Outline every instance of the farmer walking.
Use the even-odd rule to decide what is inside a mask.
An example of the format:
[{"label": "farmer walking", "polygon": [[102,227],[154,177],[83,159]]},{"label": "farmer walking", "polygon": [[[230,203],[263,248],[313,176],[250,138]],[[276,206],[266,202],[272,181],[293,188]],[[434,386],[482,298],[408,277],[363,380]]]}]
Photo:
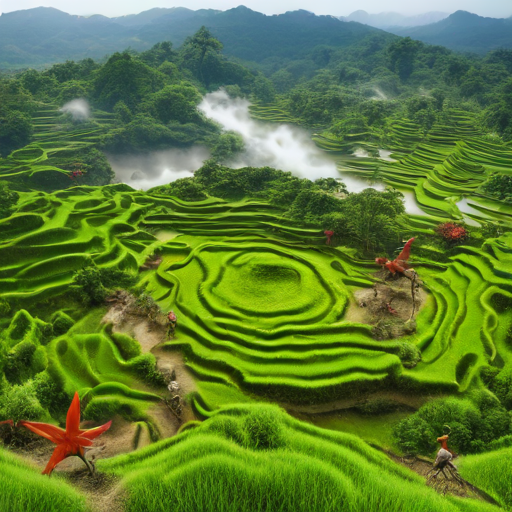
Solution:
[{"label": "farmer walking", "polygon": [[168,329],[167,334],[168,338],[174,338],[176,326],[177,326],[177,319],[176,315],[172,309],[168,314],[167,318],[168,320]]}]

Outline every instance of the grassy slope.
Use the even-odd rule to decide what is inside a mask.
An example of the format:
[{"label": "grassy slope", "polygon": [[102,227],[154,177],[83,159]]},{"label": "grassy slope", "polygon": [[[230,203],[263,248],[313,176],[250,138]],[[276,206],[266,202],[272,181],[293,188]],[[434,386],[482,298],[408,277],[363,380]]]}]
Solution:
[{"label": "grassy slope", "polygon": [[484,490],[500,503],[504,508],[512,509],[512,487],[511,483],[512,467],[512,448],[506,448],[477,455],[466,456],[460,459],[458,465],[461,475],[473,484]]},{"label": "grassy slope", "polygon": [[84,512],[88,510],[85,503],[85,499],[69,485],[56,477],[50,478],[39,474],[37,470],[32,468],[15,456],[0,448],[0,509],[4,512]]},{"label": "grassy slope", "polygon": [[297,511],[381,511],[386,510],[416,512],[428,510],[450,511],[491,511],[497,508],[479,502],[442,497],[426,486],[420,477],[396,464],[352,435],[325,431],[293,419],[274,406],[252,405],[221,409],[200,426],[138,452],[100,462],[100,469],[123,477],[122,483],[129,493],[126,511],[169,512],[173,510],[234,511],[292,510]]}]

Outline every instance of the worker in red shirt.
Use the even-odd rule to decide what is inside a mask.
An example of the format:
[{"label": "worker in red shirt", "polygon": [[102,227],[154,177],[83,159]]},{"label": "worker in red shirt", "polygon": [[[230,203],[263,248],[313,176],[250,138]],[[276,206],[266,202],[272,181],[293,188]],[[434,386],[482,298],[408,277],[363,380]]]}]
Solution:
[{"label": "worker in red shirt", "polygon": [[167,334],[168,338],[173,338],[175,334],[175,330],[177,325],[177,319],[176,315],[172,309],[168,314],[167,316],[168,322],[168,329]]}]

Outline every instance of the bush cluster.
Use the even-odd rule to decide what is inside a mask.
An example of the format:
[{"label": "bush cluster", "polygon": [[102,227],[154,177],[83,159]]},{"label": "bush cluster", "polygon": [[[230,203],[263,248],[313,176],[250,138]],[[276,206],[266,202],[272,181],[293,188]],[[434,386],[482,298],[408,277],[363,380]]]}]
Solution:
[{"label": "bush cluster", "polygon": [[469,236],[469,232],[465,227],[455,223],[451,222],[447,222],[439,225],[435,228],[437,234],[441,236],[444,241],[450,244],[455,244],[460,243],[466,240]]},{"label": "bush cluster", "polygon": [[496,397],[484,390],[473,393],[469,398],[461,399],[452,397],[434,400],[424,405],[415,413],[397,424],[394,429],[394,437],[399,447],[406,453],[431,455],[439,446],[435,440],[443,434],[444,425],[450,425],[450,445],[456,452],[464,454],[481,452],[492,442],[511,433],[511,417]]},{"label": "bush cluster", "polygon": [[74,273],[74,282],[78,285],[80,296],[84,302],[93,305],[102,304],[110,292],[115,289],[132,287],[136,281],[136,277],[124,271],[114,268],[100,268],[93,266],[89,266]]}]

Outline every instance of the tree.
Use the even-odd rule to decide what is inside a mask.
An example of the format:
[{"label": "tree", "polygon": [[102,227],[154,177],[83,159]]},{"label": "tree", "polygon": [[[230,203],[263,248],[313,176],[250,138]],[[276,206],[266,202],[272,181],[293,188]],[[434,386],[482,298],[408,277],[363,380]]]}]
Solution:
[{"label": "tree", "polygon": [[394,42],[388,47],[388,51],[390,62],[390,70],[397,72],[402,82],[406,81],[413,72],[415,58],[419,50],[424,45],[421,43],[413,40],[409,37],[405,37]]},{"label": "tree", "polygon": [[494,197],[502,201],[512,202],[512,176],[503,174],[494,174],[483,184],[482,189],[489,194]]},{"label": "tree", "polygon": [[198,201],[206,199],[207,195],[205,187],[194,178],[192,177],[178,179],[168,185],[153,188],[148,191],[150,193],[163,194],[176,197],[182,200],[189,201]]},{"label": "tree", "polygon": [[301,191],[296,197],[288,211],[288,215],[292,218],[310,223],[320,223],[322,216],[338,212],[342,209],[342,201],[327,192],[316,187],[307,189]]},{"label": "tree", "polygon": [[14,150],[24,146],[28,143],[32,134],[32,125],[30,116],[26,113],[15,110],[2,110],[0,107],[0,155],[6,156]]},{"label": "tree", "polygon": [[242,136],[235,132],[226,132],[228,133],[221,134],[212,149],[212,158],[218,161],[223,162],[227,161],[234,155],[238,153],[244,149],[244,142]]},{"label": "tree", "polygon": [[163,86],[167,79],[165,75],[148,66],[125,51],[123,54],[116,53],[110,57],[106,64],[99,69],[94,81],[94,87],[93,96],[103,108],[112,109],[118,101],[122,101],[133,111],[147,95],[157,91]]},{"label": "tree", "polygon": [[84,152],[83,156],[79,157],[83,163],[83,167],[86,172],[84,179],[84,184],[94,186],[100,186],[109,184],[115,176],[115,175],[105,155],[94,147]]},{"label": "tree", "polygon": [[387,189],[382,192],[369,188],[359,193],[352,193],[347,198],[340,202],[341,207],[338,214],[334,212],[324,216],[322,220],[324,229],[334,231],[337,236],[343,236],[346,242],[354,244],[366,254],[374,253],[383,250],[391,253],[401,241],[400,229],[396,221],[399,216],[405,213],[402,194],[398,191],[393,189]]},{"label": "tree", "polygon": [[185,43],[184,43],[185,57],[195,59],[197,60],[198,68],[201,81],[207,85],[209,81],[205,81],[203,74],[203,65],[206,55],[210,53],[217,54],[222,50],[223,44],[215,38],[205,26],[202,26],[194,35],[186,39]]},{"label": "tree", "polygon": [[199,92],[192,84],[185,83],[174,85],[169,85],[157,92],[148,96],[141,106],[141,110],[149,112],[155,119],[159,119],[164,125],[173,120],[183,123],[197,121],[199,116],[196,106],[201,101],[201,96]]},{"label": "tree", "polygon": [[177,56],[177,52],[172,49],[172,43],[169,41],[162,41],[164,42],[157,43],[150,49],[140,54],[140,59],[145,63],[152,67],[158,67],[165,62],[169,62],[175,60]]}]

